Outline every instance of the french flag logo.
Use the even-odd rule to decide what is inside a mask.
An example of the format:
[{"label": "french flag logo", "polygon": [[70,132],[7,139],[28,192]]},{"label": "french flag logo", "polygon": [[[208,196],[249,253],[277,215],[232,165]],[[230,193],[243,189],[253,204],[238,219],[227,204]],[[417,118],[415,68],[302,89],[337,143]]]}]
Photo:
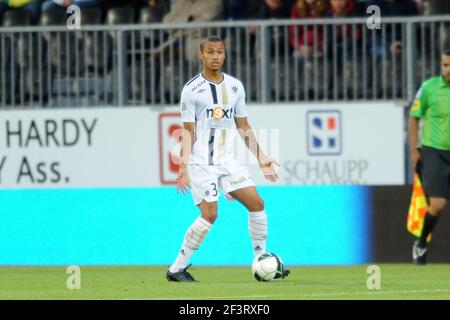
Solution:
[{"label": "french flag logo", "polygon": [[340,155],[342,151],[342,121],[341,112],[336,110],[330,111],[307,111],[307,128],[308,150],[308,155]]}]

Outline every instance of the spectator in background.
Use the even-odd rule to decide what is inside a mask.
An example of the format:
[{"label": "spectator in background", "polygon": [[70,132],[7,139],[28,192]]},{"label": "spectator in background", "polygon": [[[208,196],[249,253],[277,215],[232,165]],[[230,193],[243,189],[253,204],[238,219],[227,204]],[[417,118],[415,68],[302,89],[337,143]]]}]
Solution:
[{"label": "spectator in background", "polygon": [[[299,25],[297,26],[290,26],[290,30],[289,34],[290,38],[290,44],[295,50],[294,55],[297,57],[323,57],[323,27],[319,25]],[[297,0],[291,10],[291,19],[298,19],[319,18],[324,17],[327,8],[327,4],[326,0]]]},{"label": "spectator in background", "polygon": [[[405,41],[401,23],[391,23],[381,22],[381,29],[376,29],[370,30],[366,28],[365,29],[368,48],[367,52],[371,55],[369,63],[372,76],[368,85],[369,92],[372,97],[380,98],[384,97],[396,99],[402,96],[401,84],[399,85],[406,75],[406,70],[402,61],[402,53]],[[415,0],[370,0],[367,5],[377,5],[380,9],[382,18],[391,17],[404,17],[418,15],[418,8]]]},{"label": "spectator in background", "polygon": [[100,0],[101,6],[105,8],[109,8],[126,6],[133,7],[139,9],[143,7],[149,7],[160,6],[164,7],[167,12],[170,7],[170,0]]},{"label": "spectator in background", "polygon": [[329,5],[325,13],[325,17],[334,17],[338,18],[349,17],[358,17],[364,15],[362,11],[361,5],[355,0],[329,0]]},{"label": "spectator in background", "polygon": [[45,0],[42,4],[42,11],[54,10],[55,9],[62,8],[66,8],[72,5],[75,5],[81,8],[91,7],[95,6],[99,6],[100,2],[100,0]]},{"label": "spectator in background", "polygon": [[145,8],[150,11],[151,11],[154,18],[154,22],[162,22],[163,18],[170,10],[170,3],[166,0],[141,0],[141,3],[142,4],[138,5],[139,9]]},{"label": "spectator in background", "polygon": [[[359,43],[361,36],[361,25],[356,25],[342,24],[340,25],[336,25],[330,26],[329,30],[327,30],[329,35],[326,40],[327,42],[328,52],[332,54],[329,49],[332,48],[334,44],[340,57],[344,51],[351,53],[353,46],[353,40]],[[363,15],[355,0],[330,0],[329,5],[325,14],[325,17],[339,18],[358,17],[364,16]],[[337,28],[333,30],[330,28]]]},{"label": "spectator in background", "polygon": [[248,3],[247,1],[237,0],[223,0],[223,12],[222,19],[225,20],[243,20],[248,18]]},{"label": "spectator in background", "polygon": [[450,1],[448,0],[421,0],[421,5],[422,11],[424,15],[437,15],[450,14]]},{"label": "spectator in background", "polygon": [[252,19],[258,20],[263,19],[285,19],[289,18],[290,14],[290,9],[293,3],[293,0],[250,0],[247,8],[248,12],[248,16]]},{"label": "spectator in background", "polygon": [[211,0],[207,1],[201,0],[177,0],[170,6],[170,11],[164,18],[164,23],[179,22],[192,22],[211,21],[217,19],[222,13],[223,7],[222,0]]},{"label": "spectator in background", "polygon": [[141,0],[144,2],[144,6],[152,8],[162,8],[162,9],[167,11],[167,14],[170,10],[170,2],[166,0]]},{"label": "spectator in background", "polygon": [[[288,19],[290,15],[290,11],[293,3],[293,1],[289,0],[263,0],[263,3],[261,5],[261,0],[251,0],[248,6],[249,18],[253,20],[283,19]],[[274,54],[276,42],[279,46],[280,54],[284,54],[284,42],[289,40],[284,38],[284,32],[280,32],[279,28],[269,28],[271,42],[270,46],[272,55]],[[256,27],[252,27],[248,30],[253,34],[255,34],[257,29]]]},{"label": "spectator in background", "polygon": [[[346,93],[348,95],[353,93],[352,86],[354,79],[358,79],[358,83],[362,83],[361,71],[361,48],[362,26],[359,24],[342,24],[338,25],[328,25],[324,26],[324,34],[326,29],[326,37],[324,45],[324,54],[328,61],[328,94],[330,98],[336,99]],[[363,16],[361,6],[354,0],[330,0],[325,16],[331,18],[340,18],[359,17]],[[355,68],[356,64],[360,67]]]},{"label": "spectator in background", "polygon": [[[382,17],[396,17],[413,16],[419,14],[417,3],[413,0],[370,0],[367,6],[376,5],[380,7]],[[386,36],[383,40],[381,33],[381,29],[377,34],[377,40],[373,48],[374,53],[378,59],[384,56],[389,52],[393,55],[397,55],[401,53],[402,47],[402,35],[401,28],[398,26],[394,31],[391,25],[386,25]]]},{"label": "spectator in background", "polygon": [[31,14],[32,23],[35,24],[38,22],[41,10],[41,4],[42,0],[0,0],[0,21],[2,21],[3,16],[5,12],[11,9],[29,11]]},{"label": "spectator in background", "polygon": [[144,0],[101,0],[102,4],[106,7],[109,8],[127,6],[132,6],[141,5],[141,7],[144,3]]},{"label": "spectator in background", "polygon": [[[223,5],[222,0],[176,0],[172,5],[168,14],[164,16],[163,23],[201,22],[212,21],[218,19],[222,16]],[[198,63],[198,49],[202,40],[203,36],[200,32],[193,31],[188,39],[192,41],[185,41],[185,57],[187,61]],[[171,35],[169,42],[171,43],[178,40],[178,38],[186,35],[185,30],[179,30]]]},{"label": "spectator in background", "polygon": [[[298,84],[295,95],[297,100],[297,92],[300,91],[302,95],[307,95],[303,98],[315,96],[317,98],[327,93],[327,83],[324,78],[323,47],[324,40],[323,33],[323,25],[314,25],[291,25],[289,28],[289,45],[294,49],[293,58],[293,65],[296,70],[289,75],[294,78],[292,82]],[[291,10],[291,19],[300,19],[323,18],[327,8],[327,0],[297,0]]]}]

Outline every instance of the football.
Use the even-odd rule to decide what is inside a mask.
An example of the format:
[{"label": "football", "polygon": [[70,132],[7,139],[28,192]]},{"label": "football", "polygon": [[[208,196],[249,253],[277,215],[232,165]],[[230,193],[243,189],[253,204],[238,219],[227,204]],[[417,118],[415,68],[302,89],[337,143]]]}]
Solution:
[{"label": "football", "polygon": [[264,282],[276,280],[281,278],[283,274],[284,268],[283,262],[279,256],[273,253],[263,253],[256,256],[252,264],[252,273],[256,280],[261,281],[266,281]]}]

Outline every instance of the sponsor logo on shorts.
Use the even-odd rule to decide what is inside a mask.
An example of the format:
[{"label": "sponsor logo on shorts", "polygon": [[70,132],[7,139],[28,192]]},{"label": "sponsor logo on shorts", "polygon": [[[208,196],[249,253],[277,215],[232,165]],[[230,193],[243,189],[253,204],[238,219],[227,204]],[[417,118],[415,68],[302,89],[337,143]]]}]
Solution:
[{"label": "sponsor logo on shorts", "polygon": [[243,176],[241,177],[237,180],[233,181],[230,182],[230,185],[234,185],[242,183],[248,180],[248,178],[247,178]]}]

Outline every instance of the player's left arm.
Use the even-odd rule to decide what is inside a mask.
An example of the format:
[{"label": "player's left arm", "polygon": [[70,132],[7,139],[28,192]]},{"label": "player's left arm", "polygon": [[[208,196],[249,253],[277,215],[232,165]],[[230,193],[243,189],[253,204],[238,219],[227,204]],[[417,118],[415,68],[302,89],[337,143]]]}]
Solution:
[{"label": "player's left arm", "polygon": [[235,108],[235,113],[234,118],[237,129],[240,135],[244,142],[247,147],[257,159],[261,169],[267,179],[273,182],[277,182],[278,176],[275,169],[275,165],[279,165],[278,162],[270,158],[264,154],[259,145],[247,118],[246,99],[245,90],[243,85],[240,82],[236,84],[237,91],[235,92],[239,93],[239,97],[236,103]]},{"label": "player's left arm", "polygon": [[252,153],[258,161],[260,167],[263,172],[265,177],[270,181],[275,182],[279,179],[275,169],[275,165],[280,165],[277,161],[269,157],[262,151],[251,127],[248,121],[248,117],[236,117],[234,118],[238,132],[247,147]]}]

